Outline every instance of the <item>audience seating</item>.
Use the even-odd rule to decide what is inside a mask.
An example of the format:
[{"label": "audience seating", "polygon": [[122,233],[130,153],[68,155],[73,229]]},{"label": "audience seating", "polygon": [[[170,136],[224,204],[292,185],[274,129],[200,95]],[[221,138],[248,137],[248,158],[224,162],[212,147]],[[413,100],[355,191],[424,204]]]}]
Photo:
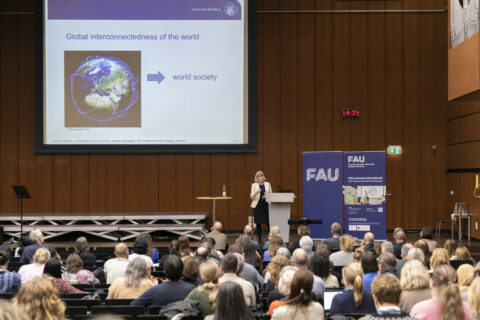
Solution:
[{"label": "audience seating", "polygon": [[465,264],[469,264],[473,266],[474,266],[474,261],[472,260],[450,260],[450,263],[453,268],[458,269],[461,265]]},{"label": "audience seating", "polygon": [[110,314],[123,315],[121,316],[127,315],[134,316],[141,315],[145,314],[145,308],[141,306],[93,306],[92,309],[92,314],[95,315],[104,314],[106,313]]},{"label": "audience seating", "polygon": [[80,306],[85,307],[89,310],[90,310],[95,306],[100,306],[101,304],[101,300],[99,299],[88,300],[76,299],[63,299],[67,307],[72,306]]},{"label": "audience seating", "polygon": [[129,306],[133,299],[106,299],[104,302],[105,306]]},{"label": "audience seating", "polygon": [[66,307],[65,316],[71,319],[75,318],[78,315],[87,315],[88,310],[87,307],[83,306],[68,306]]}]

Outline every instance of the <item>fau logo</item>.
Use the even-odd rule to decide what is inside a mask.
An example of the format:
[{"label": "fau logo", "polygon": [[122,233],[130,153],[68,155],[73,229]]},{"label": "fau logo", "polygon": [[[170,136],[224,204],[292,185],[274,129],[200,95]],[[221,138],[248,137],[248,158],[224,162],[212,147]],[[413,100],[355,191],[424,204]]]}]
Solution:
[{"label": "fau logo", "polygon": [[334,171],[335,176],[332,176],[332,170],[331,168],[327,169],[327,173],[326,174],[325,169],[321,168],[318,169],[314,168],[308,168],[306,171],[306,180],[307,182],[314,178],[315,182],[320,180],[334,182],[338,180],[339,178],[339,168],[335,168]]},{"label": "fau logo", "polygon": [[364,163],[365,161],[365,156],[348,156],[348,163]]}]

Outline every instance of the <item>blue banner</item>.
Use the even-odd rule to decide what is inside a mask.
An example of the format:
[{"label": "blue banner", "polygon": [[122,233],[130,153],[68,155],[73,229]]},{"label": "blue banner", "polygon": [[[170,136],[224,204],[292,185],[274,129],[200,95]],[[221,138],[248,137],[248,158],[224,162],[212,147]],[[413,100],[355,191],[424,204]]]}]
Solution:
[{"label": "blue banner", "polygon": [[331,237],[330,228],[332,223],[335,222],[342,224],[343,211],[342,204],[342,170],[343,152],[305,152],[302,154],[303,162],[303,218],[322,219],[323,223],[310,225],[311,233],[311,238],[327,238]]},{"label": "blue banner", "polygon": [[386,165],[385,152],[381,151],[377,152],[344,152],[344,182],[343,191],[344,199],[345,229],[347,233],[362,239],[366,232],[370,232],[374,233],[376,239],[386,239],[386,203],[385,199],[386,191]]}]

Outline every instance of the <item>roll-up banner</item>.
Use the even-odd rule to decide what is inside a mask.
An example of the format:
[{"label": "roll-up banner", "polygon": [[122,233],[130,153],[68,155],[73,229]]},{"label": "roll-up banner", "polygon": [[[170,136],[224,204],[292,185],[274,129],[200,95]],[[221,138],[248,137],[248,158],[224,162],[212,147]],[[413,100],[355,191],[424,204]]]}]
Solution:
[{"label": "roll-up banner", "polygon": [[303,218],[322,219],[324,223],[310,225],[311,233],[311,238],[326,238],[331,237],[330,227],[333,222],[338,222],[342,224],[343,213],[342,194],[342,172],[343,152],[305,152],[302,154],[303,162]]},{"label": "roll-up banner", "polygon": [[344,204],[345,226],[345,232],[361,239],[367,231],[374,233],[376,239],[386,239],[386,203],[385,199],[386,191],[386,163],[385,152],[381,151],[374,151],[370,152],[344,152],[344,183],[343,188]]}]

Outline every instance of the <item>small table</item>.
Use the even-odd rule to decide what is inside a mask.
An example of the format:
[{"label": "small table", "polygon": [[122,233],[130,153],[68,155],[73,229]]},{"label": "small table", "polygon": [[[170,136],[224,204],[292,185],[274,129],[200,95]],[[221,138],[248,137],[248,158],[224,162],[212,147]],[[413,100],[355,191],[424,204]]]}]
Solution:
[{"label": "small table", "polygon": [[[459,241],[461,240],[462,236],[462,219],[467,219],[468,221],[468,241],[470,241],[471,220],[471,214],[458,214],[454,213],[450,215],[453,223],[455,217],[458,217],[458,222],[459,222],[458,226],[459,230]],[[454,225],[452,222],[451,233],[452,233],[452,237],[453,239],[454,231]]]},{"label": "small table", "polygon": [[216,222],[215,216],[216,200],[229,200],[233,198],[228,196],[227,197],[219,196],[200,196],[195,198],[198,200],[212,200],[213,204],[212,215],[212,225]]}]

